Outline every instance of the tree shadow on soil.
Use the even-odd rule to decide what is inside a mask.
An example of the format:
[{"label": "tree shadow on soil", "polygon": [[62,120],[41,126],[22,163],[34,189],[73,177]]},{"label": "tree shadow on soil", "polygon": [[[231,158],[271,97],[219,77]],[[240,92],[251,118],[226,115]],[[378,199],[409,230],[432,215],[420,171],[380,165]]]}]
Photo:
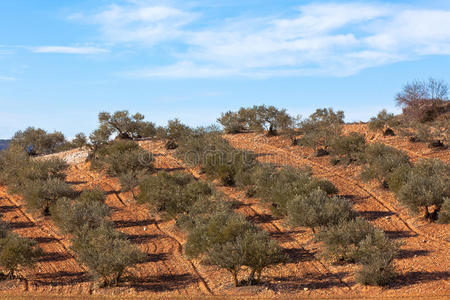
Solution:
[{"label": "tree shadow on soil", "polygon": [[155,254],[151,253],[147,253],[147,254],[142,263],[146,263],[155,262],[164,261],[168,259],[168,254],[166,253],[161,253]]},{"label": "tree shadow on soil", "polygon": [[13,205],[2,205],[4,206],[0,206],[0,213],[2,214],[8,212],[13,211],[20,208],[19,206]]},{"label": "tree shadow on soil", "polygon": [[310,290],[327,289],[335,287],[339,287],[344,288],[349,286],[344,283],[341,280],[349,274],[346,272],[338,272],[338,273],[316,274],[309,273],[299,276],[277,277],[273,278],[277,283],[272,286],[272,289],[277,290],[287,290],[294,291],[303,290],[306,288]]},{"label": "tree shadow on soil", "polygon": [[407,231],[397,230],[399,231],[385,231],[385,234],[391,239],[397,239],[406,238],[410,237],[417,236],[417,234],[412,234],[411,232]]},{"label": "tree shadow on soil", "polygon": [[431,252],[427,250],[408,250],[400,249],[397,258],[400,259],[404,259],[419,256],[426,256]]},{"label": "tree shadow on soil", "polygon": [[373,221],[379,219],[379,218],[388,217],[392,215],[394,215],[394,213],[389,211],[360,211],[359,214],[363,217],[369,221]]},{"label": "tree shadow on soil", "polygon": [[31,228],[36,226],[33,222],[27,221],[29,222],[12,222],[8,224],[9,226],[9,228],[14,229]]},{"label": "tree shadow on soil", "polygon": [[66,260],[70,258],[70,255],[62,253],[54,252],[47,252],[49,253],[44,253],[38,260],[38,262],[47,262],[62,261]]},{"label": "tree shadow on soil", "polygon": [[37,243],[42,244],[55,242],[60,241],[57,238],[53,237],[48,237],[40,236],[42,237],[37,237],[33,238]]},{"label": "tree shadow on soil", "polygon": [[155,239],[162,237],[160,234],[127,234],[127,236],[131,243],[136,244],[142,244],[147,243],[152,240]]},{"label": "tree shadow on soil", "polygon": [[284,249],[284,250],[288,257],[290,263],[297,263],[301,262],[310,261],[314,259],[314,254],[308,251],[303,248],[292,248],[288,249]]},{"label": "tree shadow on soil", "polygon": [[119,220],[113,221],[114,224],[116,228],[120,228],[133,227],[147,226],[155,224],[155,220],[151,219],[148,219],[144,220],[132,220],[134,221],[126,220]]},{"label": "tree shadow on soil", "polygon": [[450,277],[450,271],[437,272],[417,271],[413,271],[411,272],[407,272],[406,274],[400,275],[388,286],[391,288],[399,288],[415,284],[442,280],[445,281],[449,281]]},{"label": "tree shadow on soil", "polygon": [[144,278],[140,277],[136,278],[130,278],[131,285],[137,292],[142,291],[152,291],[157,292],[177,290],[186,288],[189,285],[197,283],[199,281],[198,278],[194,278],[191,274],[185,273],[186,274],[170,275],[163,275],[149,276]]},{"label": "tree shadow on soil", "polygon": [[75,272],[57,271],[59,272],[47,273],[43,273],[37,274],[38,279],[32,280],[40,285],[49,286],[60,286],[73,285],[88,282],[92,279],[87,272]]}]

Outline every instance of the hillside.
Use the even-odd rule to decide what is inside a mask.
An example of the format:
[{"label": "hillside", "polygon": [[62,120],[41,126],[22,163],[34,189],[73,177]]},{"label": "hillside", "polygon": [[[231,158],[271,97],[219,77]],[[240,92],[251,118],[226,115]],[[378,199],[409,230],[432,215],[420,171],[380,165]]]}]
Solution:
[{"label": "hillside", "polygon": [[[190,260],[183,254],[186,241],[186,233],[180,230],[173,220],[168,221],[149,210],[147,206],[137,204],[130,192],[122,192],[118,180],[100,172],[90,170],[89,163],[84,162],[86,151],[74,150],[53,155],[67,160],[71,165],[67,172],[67,181],[77,190],[99,186],[108,193],[106,203],[113,210],[112,219],[117,229],[122,232],[147,255],[146,260],[128,273],[127,278],[132,280],[123,283],[116,287],[97,289],[90,280],[86,268],[77,261],[71,247],[69,236],[62,235],[49,217],[37,218],[27,212],[21,198],[7,194],[5,187],[0,189],[0,202],[3,220],[10,222],[11,228],[21,235],[36,240],[46,253],[34,269],[25,269],[22,274],[26,280],[20,280],[3,292],[18,294],[55,295],[85,295],[93,294],[114,295],[122,299],[131,296],[199,296],[216,295],[272,297],[284,296],[317,297],[355,297],[444,296],[450,293],[449,275],[450,265],[449,226],[426,222],[419,217],[411,217],[403,206],[396,201],[391,193],[374,184],[362,182],[358,176],[360,166],[345,167],[331,165],[327,157],[314,157],[310,148],[291,146],[288,138],[246,133],[223,136],[232,146],[251,150],[258,155],[258,161],[292,166],[296,168],[309,166],[317,177],[330,180],[339,190],[339,194],[352,202],[357,213],[363,216],[377,227],[383,229],[390,238],[402,243],[400,254],[395,261],[395,268],[400,276],[386,288],[365,286],[355,282],[353,265],[330,264],[317,256],[320,246],[314,239],[311,229],[301,227],[295,230],[287,226],[285,220],[275,216],[260,199],[247,196],[243,188],[223,186],[217,179],[213,183],[216,189],[234,202],[235,211],[255,223],[279,243],[289,257],[289,263],[270,268],[263,273],[263,284],[251,287],[233,287],[225,271],[213,266],[204,265],[197,259]],[[141,141],[140,146],[154,154],[156,172],[182,170],[191,174],[200,181],[208,180],[198,167],[190,167],[174,155],[174,150],[166,150],[164,141]],[[387,137],[367,134],[368,142],[379,141],[407,151],[412,160],[434,157],[449,163],[450,159],[450,150],[431,150],[422,143],[417,143],[413,149],[400,137]],[[346,130],[366,132],[365,124],[355,125],[346,125]]]}]

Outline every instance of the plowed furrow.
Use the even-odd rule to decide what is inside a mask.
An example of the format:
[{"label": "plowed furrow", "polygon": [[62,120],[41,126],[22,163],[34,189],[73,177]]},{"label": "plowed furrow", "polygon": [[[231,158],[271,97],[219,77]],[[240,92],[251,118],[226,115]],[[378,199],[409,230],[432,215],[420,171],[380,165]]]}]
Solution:
[{"label": "plowed furrow", "polygon": [[90,186],[99,186],[107,192],[106,204],[113,209],[112,220],[116,225],[117,229],[128,235],[133,243],[137,244],[148,256],[148,261],[138,265],[132,273],[136,278],[135,289],[150,292],[174,292],[181,295],[196,294],[211,294],[210,289],[191,262],[184,258],[178,241],[163,230],[160,226],[161,221],[151,217],[148,209],[137,204],[132,198],[131,193],[121,193],[119,184],[116,180],[99,173],[89,170],[87,165],[75,166],[73,177],[77,179],[79,173],[85,174],[86,184]]},{"label": "plowed furrow", "polygon": [[69,294],[87,293],[92,287],[85,269],[77,263],[68,247],[68,241],[62,239],[59,235],[50,229],[53,225],[49,220],[36,220],[24,210],[18,198],[7,194],[5,188],[0,188],[1,209],[3,216],[3,221],[6,221],[12,230],[22,236],[36,240],[44,252],[43,256],[34,267],[35,268],[22,270],[20,273],[26,280],[27,289],[38,292],[46,292],[58,290],[58,292]]},{"label": "plowed furrow", "polygon": [[[238,191],[234,188],[225,187],[219,184],[215,183],[215,188],[236,202],[240,203],[236,211],[244,215],[270,234],[279,241],[280,245],[290,254],[292,261],[283,267],[279,266],[265,272],[271,277],[276,279],[278,272],[281,267],[285,274],[289,274],[285,278],[306,278],[309,276],[316,278],[321,278],[322,284],[326,285],[327,280],[335,281],[333,288],[342,292],[350,289],[350,284],[346,282],[352,279],[344,275],[338,271],[332,270],[314,257],[314,253],[306,249],[303,245],[306,243],[304,235],[292,233],[281,225],[276,224],[267,210],[263,208],[256,202],[246,198],[243,191]],[[184,169],[191,173],[196,179],[206,180],[205,176],[200,174],[195,168],[186,167],[183,162],[177,159],[166,150],[158,143],[152,143],[151,148],[153,153],[157,154],[156,161],[158,167],[169,169]],[[283,279],[279,284],[293,285],[290,281],[285,283]],[[144,144],[143,147],[148,149],[149,144]],[[314,282],[319,286],[321,283]],[[308,233],[309,239],[312,237]],[[299,282],[294,283],[299,285]]]}]

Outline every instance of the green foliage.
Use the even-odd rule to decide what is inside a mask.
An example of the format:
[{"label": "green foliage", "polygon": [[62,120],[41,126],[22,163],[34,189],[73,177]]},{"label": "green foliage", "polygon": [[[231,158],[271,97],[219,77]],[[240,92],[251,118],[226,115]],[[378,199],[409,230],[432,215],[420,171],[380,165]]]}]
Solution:
[{"label": "green foliage", "polygon": [[46,180],[40,180],[28,181],[25,186],[23,192],[23,197],[28,209],[35,212],[38,211],[43,215],[47,215],[50,214],[50,207],[55,204],[58,199],[64,197],[72,198],[76,196],[76,193],[69,184],[58,178],[51,178]]},{"label": "green foliage", "polygon": [[364,135],[355,132],[351,132],[348,136],[338,136],[334,138],[329,146],[329,151],[333,159],[337,161],[348,165],[354,162],[359,163],[364,162],[364,155],[366,144]]},{"label": "green foliage", "polygon": [[331,182],[313,177],[310,170],[303,170],[290,167],[284,167],[278,170],[270,166],[264,166],[255,172],[255,186],[257,194],[263,201],[271,203],[271,209],[275,215],[287,215],[287,205],[289,201],[300,195],[308,195],[313,191],[319,188],[323,190],[328,194],[332,194],[337,192],[336,188]]},{"label": "green foliage", "polygon": [[214,244],[209,250],[206,258],[204,261],[205,264],[210,265],[214,265],[220,268],[222,268],[230,272],[232,276],[235,286],[239,285],[238,275],[242,268],[244,261],[245,250],[242,244],[236,241],[230,241],[223,244]]},{"label": "green foliage", "polygon": [[364,167],[361,176],[363,180],[368,181],[372,179],[377,179],[381,185],[383,184],[388,176],[397,168],[410,164],[408,156],[403,152],[392,147],[387,146],[381,143],[375,143],[367,146],[365,153],[365,159],[367,163]]},{"label": "green foliage", "polygon": [[198,166],[202,166],[202,170],[211,178],[217,178],[225,185],[245,185],[246,174],[256,164],[255,155],[250,152],[246,151],[237,150],[231,147],[227,141],[222,138],[220,132],[214,130],[210,131],[198,130],[182,142],[177,150],[176,155],[183,160],[189,165]]},{"label": "green foliage", "polygon": [[74,139],[71,142],[73,148],[78,148],[86,146],[88,143],[88,139],[84,133],[80,133],[76,134]]},{"label": "green foliage", "polygon": [[315,228],[326,227],[332,226],[353,219],[355,215],[351,208],[351,204],[347,200],[336,197],[328,197],[326,192],[322,191],[321,188],[313,191],[308,195],[299,195],[287,203],[287,214],[289,223],[293,226],[305,226],[311,228],[315,233]]},{"label": "green foliage", "polygon": [[358,261],[360,242],[364,240],[367,236],[371,236],[375,234],[376,230],[369,222],[361,218],[357,218],[346,222],[342,222],[335,226],[327,228],[326,230],[321,231],[316,235],[318,239],[323,242],[323,250],[321,254],[325,259],[332,261],[340,261],[353,262]]},{"label": "green foliage", "polygon": [[[431,220],[435,220],[437,216],[436,215],[442,205],[444,198],[450,196],[450,166],[439,160],[431,159],[425,159],[419,161],[411,170],[408,175],[406,182],[399,190],[397,194],[398,200],[409,208],[410,211],[415,214],[419,213],[421,208],[425,208],[425,217]],[[436,209],[434,213],[429,213],[429,207],[434,206]]]},{"label": "green foliage", "polygon": [[195,180],[193,176],[181,171],[170,173],[160,172],[155,176],[150,176],[144,179],[140,186],[140,193],[137,198],[139,203],[148,203],[152,209],[157,212],[161,212],[165,214],[170,218],[176,219],[178,215],[188,213],[193,205],[202,197],[211,195],[213,191],[211,187],[206,183]]},{"label": "green foliage", "polygon": [[61,132],[48,133],[44,130],[39,128],[37,129],[33,127],[29,127],[23,131],[19,131],[15,133],[11,140],[11,145],[20,147],[24,150],[30,155],[38,155],[49,154],[57,152],[64,148],[66,146],[67,142],[64,136]]},{"label": "green foliage", "polygon": [[227,270],[231,273],[235,285],[239,285],[238,276],[239,272],[244,265],[251,269],[250,276],[248,280],[249,284],[253,284],[255,273],[259,281],[262,271],[269,266],[285,262],[286,258],[281,248],[273,241],[269,237],[266,233],[258,229],[241,215],[235,214],[230,210],[226,209],[221,211],[216,212],[194,226],[188,235],[185,251],[189,257],[197,257],[201,255],[205,263],[218,266]]},{"label": "green foliage", "polygon": [[326,147],[330,145],[331,141],[336,137],[340,135],[342,130],[342,126],[344,123],[344,112],[340,111],[334,112],[332,108],[324,108],[322,109],[318,109],[306,119],[300,123],[300,131],[303,135],[298,141],[298,145],[312,147],[316,149],[320,146]]},{"label": "green foliage", "polygon": [[276,134],[278,130],[287,130],[293,128],[295,125],[295,119],[288,114],[284,108],[280,110],[273,106],[260,105],[247,108],[242,107],[239,111],[235,112],[229,111],[225,113],[222,113],[221,117],[217,120],[223,127],[226,133],[237,133],[250,130],[251,131],[262,131],[267,130],[270,135]]},{"label": "green foliage", "polygon": [[372,117],[368,123],[368,129],[371,131],[381,131],[387,126],[393,127],[394,126],[398,125],[398,121],[394,115],[395,114],[389,113],[385,110],[387,109],[384,109],[378,113],[376,117]]},{"label": "green foliage", "polygon": [[91,230],[101,226],[111,214],[111,209],[104,203],[105,197],[104,192],[98,189],[90,191],[88,190],[83,191],[77,199],[73,200],[66,198],[60,198],[51,209],[52,218],[57,225],[64,234],[69,233],[77,237],[85,233],[86,229]]},{"label": "green foliage", "polygon": [[156,129],[153,123],[144,121],[144,115],[137,113],[131,116],[127,110],[117,111],[113,114],[105,112],[101,112],[98,117],[100,125],[100,128],[104,128],[105,131],[112,133],[117,133],[119,137],[124,139],[137,138],[153,137],[156,133]]},{"label": "green foliage", "polygon": [[391,282],[396,276],[393,265],[392,264],[394,259],[398,254],[399,244],[391,241],[385,236],[384,232],[380,230],[376,230],[373,234],[367,236],[364,240],[360,242],[357,252],[357,262],[362,265],[361,269],[356,273],[356,281],[366,285],[385,285]]},{"label": "green foliage", "polygon": [[18,235],[14,233],[10,232],[4,237],[0,239],[0,265],[4,270],[8,271],[8,278],[14,278],[14,274],[19,267],[28,267],[32,266],[43,253],[41,249],[34,240],[23,238]]},{"label": "green foliage", "polygon": [[243,265],[250,268],[250,274],[248,279],[248,283],[253,283],[253,281],[259,282],[261,278],[261,275],[264,269],[271,266],[287,262],[288,258],[282,249],[275,240],[271,240],[267,232],[260,230],[255,232],[247,231],[242,238],[239,238],[238,243],[243,249]]},{"label": "green foliage", "polygon": [[90,273],[95,277],[103,280],[104,285],[118,284],[122,275],[127,269],[133,267],[138,263],[142,262],[145,256],[138,248],[130,243],[122,233],[115,231],[109,223],[104,223],[94,229],[87,229],[84,233],[79,235],[72,240],[72,248],[77,254],[78,260],[88,268]]},{"label": "green foliage", "polygon": [[448,197],[447,197],[443,199],[443,202],[441,208],[439,212],[438,222],[442,224],[449,224],[450,222],[450,198]]},{"label": "green foliage", "polygon": [[411,167],[409,164],[402,164],[392,170],[386,177],[386,183],[389,188],[392,192],[397,193],[401,188],[407,181]]}]

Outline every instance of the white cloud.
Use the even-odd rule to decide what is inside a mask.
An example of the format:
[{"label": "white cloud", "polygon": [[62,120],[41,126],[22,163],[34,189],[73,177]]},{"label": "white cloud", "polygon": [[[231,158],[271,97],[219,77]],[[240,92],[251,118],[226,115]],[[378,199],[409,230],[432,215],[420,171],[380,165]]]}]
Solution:
[{"label": "white cloud", "polygon": [[292,9],[293,16],[288,17],[272,16],[264,16],[249,18],[239,17],[231,19],[223,19],[220,24],[204,22],[201,13],[184,10],[178,7],[165,5],[153,5],[145,1],[133,1],[123,5],[111,5],[98,13],[90,15],[77,14],[71,18],[99,25],[99,31],[105,40],[119,45],[124,43],[149,48],[164,46],[167,54],[164,60],[170,64],[153,66],[124,73],[134,77],[199,78],[240,76],[262,78],[278,76],[297,76],[310,75],[333,76],[348,76],[368,68],[408,60],[417,59],[429,55],[450,55],[450,11],[379,3],[366,3],[360,2],[312,3]]},{"label": "white cloud", "polygon": [[7,76],[0,76],[0,81],[11,81],[16,80],[16,78]]},{"label": "white cloud", "polygon": [[32,51],[36,53],[49,53],[70,54],[98,54],[105,53],[109,52],[109,50],[100,48],[92,47],[78,47],[56,46],[42,46],[40,47],[36,47],[32,48]]}]

